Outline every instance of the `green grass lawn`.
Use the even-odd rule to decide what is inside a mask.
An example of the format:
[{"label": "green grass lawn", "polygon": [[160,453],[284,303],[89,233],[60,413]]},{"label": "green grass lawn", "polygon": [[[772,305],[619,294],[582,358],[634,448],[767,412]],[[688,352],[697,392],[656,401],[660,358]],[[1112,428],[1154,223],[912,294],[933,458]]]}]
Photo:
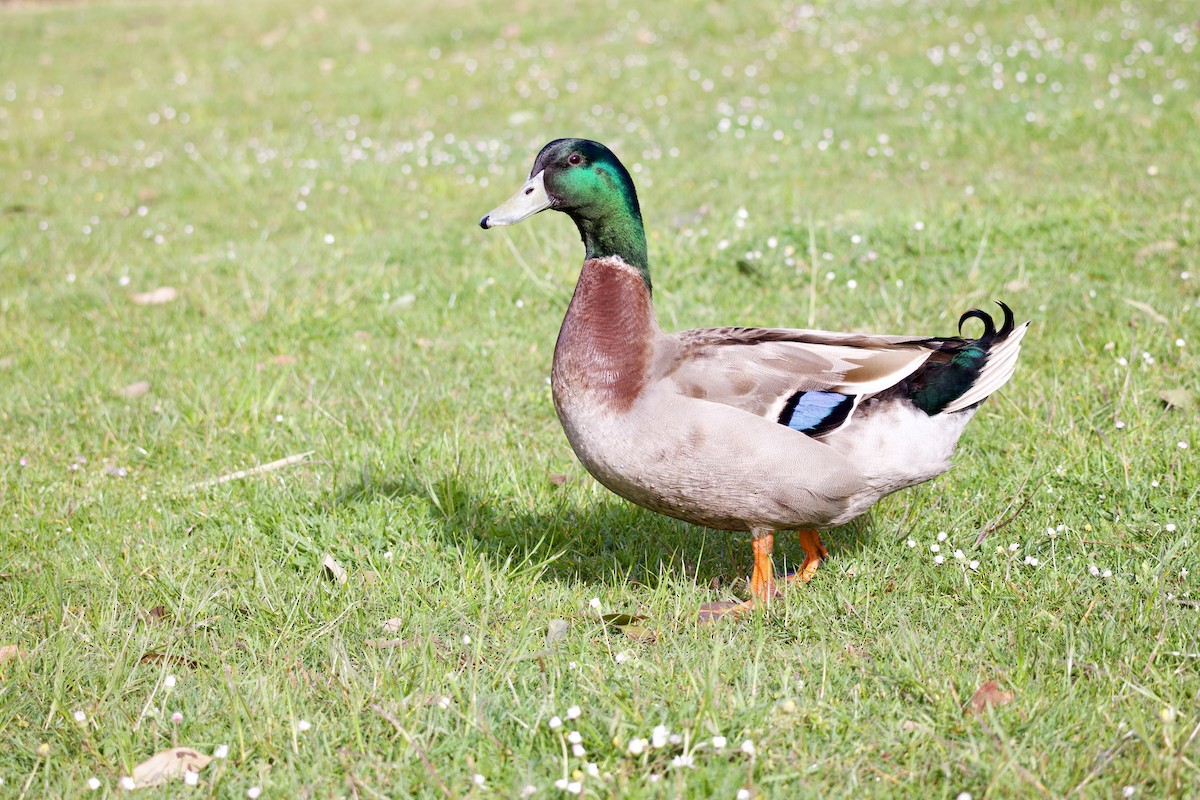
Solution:
[{"label": "green grass lawn", "polygon": [[[191,787],[176,779],[146,796],[381,797],[589,797],[1195,797],[1200,791],[1200,460],[1194,397],[1200,384],[1200,29],[1187,2],[959,3],[626,3],[295,3],[22,3],[0,6],[0,644],[0,695],[0,797],[116,796],[134,766],[174,744],[221,754]],[[1001,298],[1032,324],[1016,378],[974,418],[948,476],[884,500],[869,516],[825,536],[833,554],[814,580],[755,617],[704,627],[694,621],[700,603],[745,596],[749,537],[700,529],[634,508],[597,485],[575,461],[553,412],[547,379],[552,347],[583,253],[574,229],[561,214],[486,234],[476,220],[519,187],[543,142],[567,134],[604,140],[634,172],[646,218],[659,319],[666,330],[724,323],[949,335],[960,312]],[[972,693],[993,679],[1012,701],[969,714]],[[217,484],[214,479],[304,453],[300,462]],[[645,614],[633,632],[604,622],[607,613]],[[347,571],[341,584],[321,566],[327,553]],[[791,539],[776,560],[801,556]]]}]

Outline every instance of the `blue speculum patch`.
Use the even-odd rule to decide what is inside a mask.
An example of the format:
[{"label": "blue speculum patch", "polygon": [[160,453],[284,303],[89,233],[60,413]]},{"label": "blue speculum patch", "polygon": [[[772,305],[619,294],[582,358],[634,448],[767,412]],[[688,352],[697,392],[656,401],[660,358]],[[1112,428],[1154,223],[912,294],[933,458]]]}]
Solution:
[{"label": "blue speculum patch", "polygon": [[780,423],[795,430],[811,435],[817,435],[838,427],[844,420],[853,406],[853,396],[832,392],[806,391],[797,393],[788,400],[779,418]]}]

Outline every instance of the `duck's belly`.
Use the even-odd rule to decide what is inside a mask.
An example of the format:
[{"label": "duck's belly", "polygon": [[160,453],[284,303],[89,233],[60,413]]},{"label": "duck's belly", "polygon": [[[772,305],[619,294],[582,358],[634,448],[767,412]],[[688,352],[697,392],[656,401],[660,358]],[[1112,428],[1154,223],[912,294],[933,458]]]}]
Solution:
[{"label": "duck's belly", "polygon": [[771,422],[722,405],[672,395],[669,402],[656,403],[653,395],[639,399],[626,413],[611,413],[555,388],[555,404],[569,442],[585,468],[606,487],[621,496],[648,509],[697,524],[723,530],[749,530],[756,527],[780,530],[827,527],[848,521],[867,509],[877,496],[866,502],[860,495],[862,478],[846,459],[828,447]]}]

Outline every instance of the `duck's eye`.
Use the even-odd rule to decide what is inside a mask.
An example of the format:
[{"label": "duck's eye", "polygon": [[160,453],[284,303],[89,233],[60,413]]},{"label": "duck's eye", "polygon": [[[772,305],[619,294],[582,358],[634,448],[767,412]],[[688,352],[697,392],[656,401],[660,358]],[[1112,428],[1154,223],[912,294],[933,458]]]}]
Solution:
[{"label": "duck's eye", "polygon": [[569,164],[573,166],[577,166],[583,163],[583,158],[581,154],[575,152],[570,155],[567,160]]}]

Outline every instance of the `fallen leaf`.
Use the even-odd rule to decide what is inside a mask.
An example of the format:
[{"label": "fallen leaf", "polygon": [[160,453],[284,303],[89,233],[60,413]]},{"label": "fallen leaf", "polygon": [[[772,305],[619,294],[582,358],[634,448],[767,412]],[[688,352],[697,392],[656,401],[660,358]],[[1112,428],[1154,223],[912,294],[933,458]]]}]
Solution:
[{"label": "fallen leaf", "polygon": [[141,396],[147,393],[152,385],[147,381],[143,380],[131,383],[118,390],[118,394],[127,398],[133,398]]},{"label": "fallen leaf", "polygon": [[1,664],[24,657],[26,653],[23,649],[16,645],[5,645],[0,647],[0,664]]},{"label": "fallen leaf", "polygon": [[167,654],[155,651],[149,651],[141,656],[138,662],[146,664],[166,664],[179,667],[187,667],[191,669],[197,669],[199,664],[195,661],[176,654]]},{"label": "fallen leaf", "polygon": [[186,771],[197,772],[202,771],[213,758],[190,748],[176,747],[157,753],[134,767],[132,775],[136,788],[144,788],[157,786],[177,778],[182,778]]},{"label": "fallen leaf", "polygon": [[358,575],[362,583],[368,586],[374,586],[378,580],[378,576],[376,572],[368,570],[362,570]]},{"label": "fallen leaf", "polygon": [[390,618],[383,623],[382,628],[383,632],[387,633],[396,632],[402,629],[403,625],[403,620],[400,618]]},{"label": "fallen leaf", "polygon": [[166,609],[163,605],[158,605],[145,612],[145,620],[149,623],[155,623],[161,621],[167,617],[168,613]]},{"label": "fallen leaf", "polygon": [[1168,409],[1189,410],[1193,404],[1193,396],[1190,390],[1181,387],[1179,388],[1160,391],[1158,395]]},{"label": "fallen leaf", "polygon": [[544,642],[548,645],[552,644],[564,638],[566,634],[569,624],[567,620],[558,618],[550,620]]},{"label": "fallen leaf", "polygon": [[348,577],[346,570],[329,554],[325,554],[322,561],[322,565],[325,577],[341,585],[346,584]]},{"label": "fallen leaf", "polygon": [[156,305],[165,304],[174,301],[178,296],[178,292],[175,288],[167,286],[168,287],[160,287],[150,291],[142,293],[136,293],[131,296],[131,300],[136,304],[141,305]]},{"label": "fallen leaf", "polygon": [[981,713],[988,707],[998,707],[1012,702],[1015,697],[1014,693],[1000,689],[999,681],[989,680],[982,684],[974,693],[968,702],[966,710],[967,715],[976,715]]},{"label": "fallen leaf", "polygon": [[634,641],[648,643],[652,643],[656,641],[658,637],[657,632],[640,625],[633,624],[617,626],[618,630],[625,636]]}]

